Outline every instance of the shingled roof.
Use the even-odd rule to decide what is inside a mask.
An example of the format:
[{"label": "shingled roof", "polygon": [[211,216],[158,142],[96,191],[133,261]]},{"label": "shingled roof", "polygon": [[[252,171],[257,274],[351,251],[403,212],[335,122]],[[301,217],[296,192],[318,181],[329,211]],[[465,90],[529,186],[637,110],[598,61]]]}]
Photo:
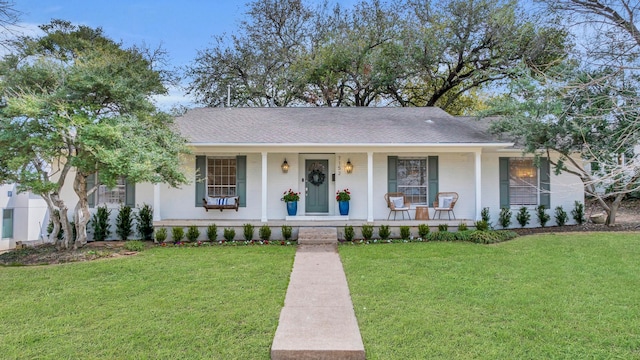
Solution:
[{"label": "shingled roof", "polygon": [[182,135],[186,137],[192,145],[239,144],[334,144],[338,145],[361,144],[383,145],[402,144],[422,144],[426,145],[445,144],[492,144],[503,143],[470,122],[474,121],[455,117],[438,108],[432,107],[389,107],[381,108],[359,107],[340,107],[338,108],[204,108],[192,109],[176,119],[176,123]]}]

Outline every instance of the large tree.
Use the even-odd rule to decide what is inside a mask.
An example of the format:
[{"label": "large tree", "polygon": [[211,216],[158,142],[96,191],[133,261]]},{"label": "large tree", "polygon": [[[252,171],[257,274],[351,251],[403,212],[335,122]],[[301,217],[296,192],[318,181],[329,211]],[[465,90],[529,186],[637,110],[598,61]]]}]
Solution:
[{"label": "large tree", "polygon": [[[21,37],[16,42],[16,52],[0,61],[0,90],[4,99],[0,113],[0,182],[17,182],[22,190],[30,190],[44,198],[53,217],[54,230],[62,228],[66,236],[59,246],[65,249],[72,244],[67,205],[59,195],[64,185],[70,183],[79,200],[72,214],[78,237],[72,246],[77,247],[86,244],[86,226],[89,220],[88,196],[102,183],[110,187],[122,176],[133,182],[166,182],[175,186],[187,181],[180,167],[180,156],[187,152],[185,141],[171,129],[172,117],[157,110],[151,100],[151,96],[166,93],[160,73],[152,68],[152,64],[138,48],[125,49],[105,36],[100,29],[73,25],[66,21],[56,20],[41,27],[45,34],[38,37]],[[96,185],[86,183],[89,176],[96,176],[99,180]],[[58,237],[55,230],[51,235],[52,240]]]},{"label": "large tree", "polygon": [[552,25],[541,27],[518,8],[515,1],[493,0],[397,0],[386,2],[375,0],[361,0],[350,8],[324,5],[314,8],[300,0],[255,0],[249,4],[248,18],[240,24],[239,34],[228,38],[220,36],[212,47],[201,52],[186,72],[191,79],[189,90],[200,103],[209,106],[223,106],[229,85],[232,91],[230,102],[232,106],[356,106],[389,105],[412,106],[436,105],[448,109],[455,109],[460,96],[469,96],[471,91],[508,78],[513,74],[512,69],[518,64],[543,66],[565,56],[565,32]]},{"label": "large tree", "polygon": [[505,115],[494,130],[515,136],[524,147],[526,152],[535,153],[541,150],[560,153],[560,161],[555,164],[556,171],[574,173],[584,182],[586,194],[598,201],[607,214],[606,224],[614,226],[618,207],[626,194],[640,190],[640,155],[634,152],[634,147],[640,144],[639,99],[640,81],[638,67],[640,44],[636,22],[640,10],[638,1],[616,0],[545,0],[546,10],[564,17],[568,29],[577,30],[576,43],[580,45],[570,61],[545,74],[528,72],[521,83],[516,83],[511,96],[503,97],[494,109],[494,113]]}]

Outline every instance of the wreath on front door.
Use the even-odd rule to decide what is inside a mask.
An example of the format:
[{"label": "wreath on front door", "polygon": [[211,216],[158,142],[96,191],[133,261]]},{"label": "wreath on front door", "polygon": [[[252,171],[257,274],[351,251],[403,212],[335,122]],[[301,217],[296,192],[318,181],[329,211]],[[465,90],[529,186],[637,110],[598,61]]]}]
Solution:
[{"label": "wreath on front door", "polygon": [[325,175],[322,171],[318,169],[313,169],[315,170],[310,171],[308,177],[308,182],[316,186],[319,186],[324,183],[325,179]]}]

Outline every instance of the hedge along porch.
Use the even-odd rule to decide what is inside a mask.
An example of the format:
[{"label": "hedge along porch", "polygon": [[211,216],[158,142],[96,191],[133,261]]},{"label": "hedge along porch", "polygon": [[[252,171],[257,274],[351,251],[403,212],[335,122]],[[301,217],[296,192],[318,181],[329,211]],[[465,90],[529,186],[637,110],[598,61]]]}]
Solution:
[{"label": "hedge along porch", "polygon": [[[193,109],[176,120],[179,129],[189,140],[194,155],[185,159],[185,169],[191,177],[192,183],[177,190],[161,185],[138,184],[137,202],[154,203],[154,220],[268,221],[277,220],[323,220],[371,222],[388,218],[388,209],[383,195],[388,192],[401,191],[410,196],[413,204],[431,205],[437,192],[451,191],[460,194],[455,213],[458,219],[478,220],[482,207],[490,207],[495,220],[501,204],[501,191],[514,174],[501,174],[505,159],[521,158],[520,150],[512,148],[512,144],[497,140],[487,134],[477,122],[453,117],[436,108],[243,108],[219,109]],[[549,170],[536,168],[536,180],[535,191],[528,191],[529,205],[548,204],[552,207],[562,205],[568,210],[575,200],[582,201],[582,186],[576,177],[547,175]],[[216,195],[238,195],[240,202],[238,211],[204,211],[202,198]],[[296,217],[288,217],[282,195],[290,189],[301,194]],[[347,188],[351,191],[349,216],[340,217],[335,192]],[[322,181],[309,181],[309,176],[315,170],[320,170]],[[523,189],[509,184],[512,194]],[[349,174],[345,170],[347,162],[353,167]],[[522,195],[513,195],[513,199],[522,199]],[[515,204],[503,199],[503,204]]]}]

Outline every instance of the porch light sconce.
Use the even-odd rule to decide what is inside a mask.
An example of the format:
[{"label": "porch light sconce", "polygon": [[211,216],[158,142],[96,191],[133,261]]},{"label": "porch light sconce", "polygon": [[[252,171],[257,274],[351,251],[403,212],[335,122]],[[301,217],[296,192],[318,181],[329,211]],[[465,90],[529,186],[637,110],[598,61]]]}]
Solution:
[{"label": "porch light sconce", "polygon": [[286,157],[283,163],[282,162],[281,168],[283,173],[287,173],[289,169],[289,165],[286,159]]},{"label": "porch light sconce", "polygon": [[349,158],[344,168],[347,174],[351,174],[353,170],[353,166]]}]

